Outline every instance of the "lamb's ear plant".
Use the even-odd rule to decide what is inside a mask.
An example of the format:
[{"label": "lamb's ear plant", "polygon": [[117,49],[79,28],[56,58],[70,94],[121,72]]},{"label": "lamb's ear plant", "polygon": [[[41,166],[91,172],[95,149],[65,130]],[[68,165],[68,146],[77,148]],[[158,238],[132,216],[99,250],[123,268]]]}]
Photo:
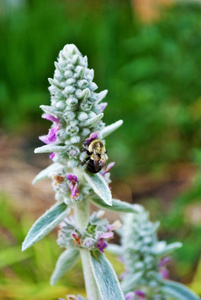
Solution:
[{"label": "lamb's ear plant", "polygon": [[[148,221],[147,214],[139,204],[132,205],[112,198],[110,186],[110,170],[115,163],[106,163],[107,157],[104,139],[115,130],[123,124],[122,119],[106,127],[102,120],[107,103],[102,101],[107,94],[107,90],[96,93],[97,85],[93,82],[94,70],[88,68],[87,57],[83,57],[75,45],[70,44],[65,46],[59,54],[58,61],[54,63],[56,68],[53,79],[49,79],[50,84],[51,106],[42,105],[41,109],[45,112],[42,117],[52,122],[48,134],[39,138],[45,145],[35,149],[35,153],[50,153],[49,158],[53,163],[38,174],[32,182],[35,183],[46,178],[52,178],[52,186],[55,192],[56,203],[39,218],[31,228],[23,243],[22,250],[25,250],[40,240],[60,223],[60,229],[57,242],[64,250],[57,262],[50,281],[52,286],[73,266],[81,256],[87,296],[87,300],[109,300],[138,299],[146,294],[147,299],[170,299],[163,295],[169,295],[175,299],[198,299],[195,295],[181,285],[172,283],[167,284],[158,273],[158,258],[181,244],[177,243],[167,246],[162,242],[158,242],[155,233],[157,227]],[[90,214],[90,201],[99,208],[128,214],[121,231],[122,241],[122,247],[111,246],[112,251],[123,256],[127,268],[127,272],[121,286],[114,270],[104,253],[104,249],[108,246],[108,242],[113,236],[113,231],[121,226],[118,220],[111,224],[103,216],[105,211],[101,210]],[[80,295],[68,295],[67,300],[80,300],[85,299]],[[141,244],[137,239],[141,233]],[[142,288],[141,294],[135,292]],[[156,294],[158,298],[149,298]],[[178,294],[180,298],[174,298]]]},{"label": "lamb's ear plant", "polygon": [[121,246],[109,244],[108,250],[118,256],[124,265],[125,271],[121,276],[121,285],[124,292],[126,300],[148,299],[157,300],[175,299],[176,300],[199,300],[198,296],[185,286],[179,283],[169,280],[169,275],[166,265],[171,259],[170,255],[173,251],[182,246],[181,242],[175,242],[169,245],[164,241],[158,241],[157,235],[157,231],[159,227],[159,222],[152,223],[149,218],[149,213],[142,207],[141,211],[137,214],[129,214],[123,215],[123,226],[118,231],[118,233],[121,237]]}]

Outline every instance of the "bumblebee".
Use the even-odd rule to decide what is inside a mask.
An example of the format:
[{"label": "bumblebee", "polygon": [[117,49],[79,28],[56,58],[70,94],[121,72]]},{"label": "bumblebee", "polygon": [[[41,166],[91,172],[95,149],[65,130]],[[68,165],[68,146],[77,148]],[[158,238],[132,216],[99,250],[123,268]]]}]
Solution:
[{"label": "bumblebee", "polygon": [[96,138],[97,139],[90,140],[88,143],[88,139],[84,144],[84,148],[81,150],[86,152],[88,156],[85,160],[81,162],[81,165],[83,165],[87,162],[88,162],[87,166],[87,170],[91,173],[97,173],[104,167],[102,166],[106,166],[106,159],[105,155],[107,152],[105,148],[104,143],[100,140]]}]

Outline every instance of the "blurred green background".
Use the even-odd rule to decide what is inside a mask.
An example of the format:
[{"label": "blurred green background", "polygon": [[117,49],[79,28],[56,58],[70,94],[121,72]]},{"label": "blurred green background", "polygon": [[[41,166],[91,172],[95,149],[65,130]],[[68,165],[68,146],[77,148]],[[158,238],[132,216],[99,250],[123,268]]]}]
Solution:
[{"label": "blurred green background", "polygon": [[49,287],[49,278],[60,251],[55,242],[56,232],[52,233],[37,245],[25,253],[20,253],[20,245],[31,224],[53,201],[50,182],[37,188],[31,186],[31,181],[38,171],[48,164],[48,158],[33,155],[33,149],[41,143],[36,138],[47,131],[49,124],[40,118],[41,112],[38,105],[49,104],[48,77],[52,77],[54,70],[54,62],[60,50],[68,43],[74,43],[80,50],[82,54],[88,56],[89,67],[95,69],[95,81],[101,90],[106,89],[110,90],[106,99],[109,104],[105,111],[104,121],[109,124],[119,119],[124,119],[124,125],[106,141],[110,160],[117,162],[113,172],[113,194],[125,201],[141,203],[149,209],[153,220],[162,219],[160,237],[172,241],[181,240],[185,246],[175,254],[170,269],[171,278],[181,281],[189,285],[201,296],[201,264],[200,260],[201,232],[201,154],[200,150],[201,126],[201,4],[193,1],[185,1],[161,7],[157,18],[150,19],[142,18],[138,8],[139,1],[123,0],[84,0],[0,0],[0,171],[0,234],[0,299],[56,299],[75,290],[83,292],[83,284],[80,266],[55,287]]}]

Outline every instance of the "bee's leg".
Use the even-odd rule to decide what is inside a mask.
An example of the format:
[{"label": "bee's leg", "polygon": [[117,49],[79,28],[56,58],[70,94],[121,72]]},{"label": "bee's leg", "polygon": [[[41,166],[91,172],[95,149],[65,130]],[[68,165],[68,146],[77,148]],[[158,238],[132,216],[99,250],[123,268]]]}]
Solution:
[{"label": "bee's leg", "polygon": [[86,148],[82,148],[80,151],[82,152],[87,151]]},{"label": "bee's leg", "polygon": [[90,160],[90,157],[88,157],[80,163],[82,166],[89,160]]}]

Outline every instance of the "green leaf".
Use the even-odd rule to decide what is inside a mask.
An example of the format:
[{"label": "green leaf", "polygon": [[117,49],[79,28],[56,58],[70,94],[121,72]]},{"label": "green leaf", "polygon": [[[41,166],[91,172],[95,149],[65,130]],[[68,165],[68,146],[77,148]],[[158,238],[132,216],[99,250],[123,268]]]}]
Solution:
[{"label": "green leaf", "polygon": [[57,172],[61,170],[64,167],[60,164],[58,163],[54,163],[52,164],[43,170],[39,173],[38,174],[34,179],[32,182],[32,184],[34,184],[44,179],[48,178],[51,173]]},{"label": "green leaf", "polygon": [[169,296],[176,300],[198,300],[200,299],[195,293],[185,286],[179,283],[167,280],[168,281],[164,281],[162,288],[161,288],[164,294]]},{"label": "green leaf", "polygon": [[34,150],[34,153],[44,153],[59,152],[65,151],[68,148],[65,146],[61,146],[50,144],[49,145],[45,145],[37,148]]},{"label": "green leaf", "polygon": [[62,204],[57,204],[53,206],[42,215],[33,225],[29,231],[22,245],[22,251],[23,251],[30,247],[40,240],[45,236],[53,229],[69,214],[70,210],[65,203],[60,203]]},{"label": "green leaf", "polygon": [[111,264],[107,259],[104,254],[103,254],[98,251],[95,251],[91,252],[91,265],[93,274],[100,294],[101,300],[115,300],[113,299],[123,300],[125,299],[115,272]]},{"label": "green leaf", "polygon": [[106,137],[121,126],[123,124],[123,120],[120,120],[110,125],[105,127],[101,132],[102,138],[105,138]]},{"label": "green leaf", "polygon": [[118,212],[131,213],[138,213],[144,210],[143,207],[137,204],[130,204],[117,199],[112,199],[112,206],[108,206],[104,201],[99,198],[94,198],[90,200],[97,206],[101,208],[105,208],[105,209],[114,211]]},{"label": "green leaf", "polygon": [[63,252],[58,259],[56,265],[55,269],[52,275],[50,280],[50,284],[53,286],[63,275],[75,265],[80,255],[80,251],[79,250],[75,248],[76,249],[68,249]]},{"label": "green leaf", "polygon": [[82,126],[91,127],[95,126],[103,117],[104,115],[105,114],[101,113],[100,114],[93,117],[89,119],[82,123]]},{"label": "green leaf", "polygon": [[89,174],[84,172],[84,176],[88,183],[92,188],[94,191],[106,204],[111,206],[112,204],[112,199],[111,192],[104,178],[101,174],[95,173],[97,174]]}]

